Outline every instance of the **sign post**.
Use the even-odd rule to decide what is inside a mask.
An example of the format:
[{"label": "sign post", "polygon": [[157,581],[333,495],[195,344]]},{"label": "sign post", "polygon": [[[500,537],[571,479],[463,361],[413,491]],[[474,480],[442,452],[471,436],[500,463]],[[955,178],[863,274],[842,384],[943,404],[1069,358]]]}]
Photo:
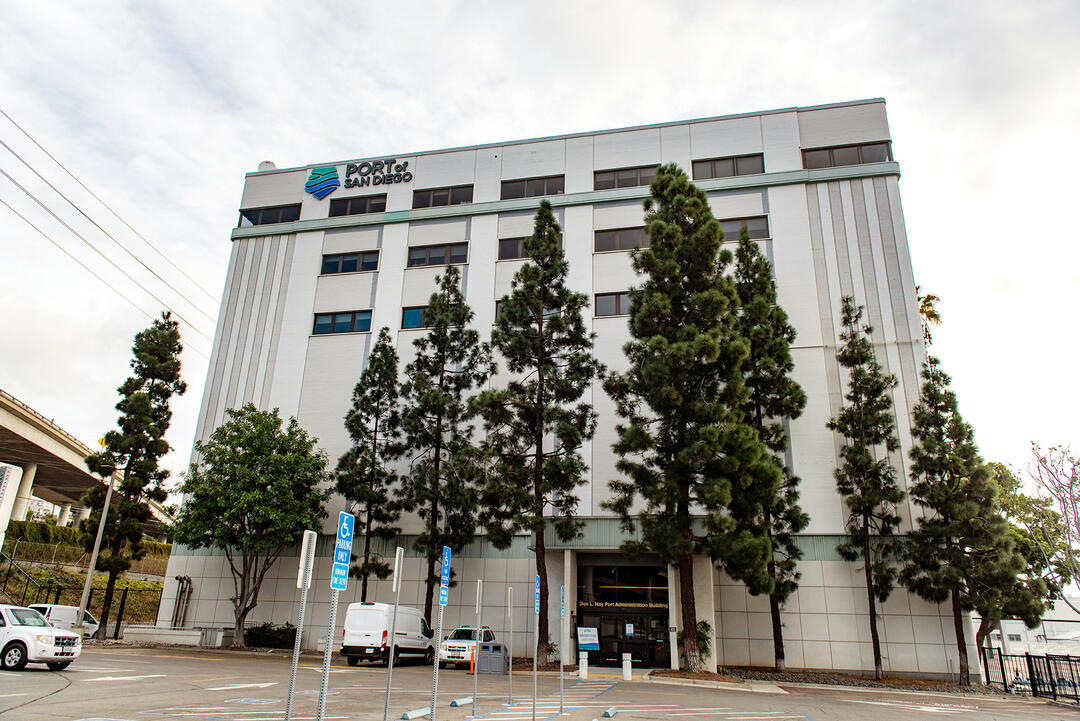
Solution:
[{"label": "sign post", "polygon": [[513,665],[513,586],[508,583],[507,590],[507,609],[508,627],[509,677],[508,705],[512,705],[512,701],[513,691],[512,687]]},{"label": "sign post", "polygon": [[483,636],[481,620],[482,616],[482,604],[483,580],[478,577],[476,591],[477,595],[476,602],[476,642],[474,647],[473,668],[474,682],[473,705],[473,717],[477,712],[477,696],[478,670],[480,646]]},{"label": "sign post", "polygon": [[[450,547],[444,545],[443,549],[439,597],[439,607],[435,638],[438,649],[441,645],[444,609],[448,602],[448,586],[452,553]],[[438,675],[440,664],[439,653],[437,650],[433,671],[433,682],[430,709],[430,720],[435,721],[437,696]]]},{"label": "sign post", "polygon": [[307,594],[311,583],[311,573],[313,568],[315,547],[318,534],[312,530],[305,530],[303,535],[297,581],[297,588],[301,590],[301,595],[295,637],[293,655],[284,721],[290,721],[297,669],[301,646],[301,639],[304,623]]},{"label": "sign post", "polygon": [[[560,676],[559,680],[560,704],[560,714],[563,713],[564,707],[564,683],[563,679],[564,671],[564,656],[568,649],[562,647],[559,654],[560,660]],[[561,615],[560,622],[560,644],[566,640],[565,627],[565,585],[560,586],[560,611]]]},{"label": "sign post", "polygon": [[537,659],[539,647],[539,625],[540,603],[540,578],[538,574],[535,576],[534,599],[534,641],[533,664],[533,682],[532,705],[532,721],[536,721],[537,674]]},{"label": "sign post", "polygon": [[396,618],[398,610],[400,596],[401,576],[403,570],[404,548],[400,546],[396,548],[392,585],[394,593],[394,603],[391,620],[390,636],[391,642],[388,660],[386,693],[385,697],[383,721],[387,721],[389,703],[391,692],[391,685],[394,662],[394,645],[396,641]]},{"label": "sign post", "polygon": [[351,557],[351,552],[355,519],[353,515],[345,512],[339,512],[332,570],[330,580],[331,594],[327,632],[325,638],[320,690],[318,700],[316,721],[322,721],[325,713],[325,704],[331,655],[332,653],[339,591],[347,590],[348,568]]}]

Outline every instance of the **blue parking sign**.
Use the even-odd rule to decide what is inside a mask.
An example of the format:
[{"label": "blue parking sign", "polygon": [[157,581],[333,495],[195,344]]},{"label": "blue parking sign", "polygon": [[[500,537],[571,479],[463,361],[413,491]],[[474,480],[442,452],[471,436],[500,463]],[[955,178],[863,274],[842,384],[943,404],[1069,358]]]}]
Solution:
[{"label": "blue parking sign", "polygon": [[534,610],[535,613],[539,614],[540,610],[540,578],[538,574],[535,577]]},{"label": "blue parking sign", "polygon": [[443,550],[439,597],[439,606],[446,606],[448,603],[448,584],[450,576],[451,554],[451,548],[444,545]]},{"label": "blue parking sign", "polygon": [[331,588],[336,590],[343,591],[347,588],[348,569],[351,558],[351,552],[355,519],[353,515],[345,512],[340,512],[338,520],[334,551],[334,559],[330,582]]}]

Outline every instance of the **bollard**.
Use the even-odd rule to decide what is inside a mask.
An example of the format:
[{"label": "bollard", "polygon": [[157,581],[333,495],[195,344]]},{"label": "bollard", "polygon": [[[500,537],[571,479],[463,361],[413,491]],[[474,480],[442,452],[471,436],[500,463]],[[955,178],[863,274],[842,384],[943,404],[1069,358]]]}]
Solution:
[{"label": "bollard", "polygon": [[422,708],[408,711],[403,714],[401,718],[405,721],[409,721],[427,716],[431,714],[431,707],[424,707]]},{"label": "bollard", "polygon": [[474,697],[466,697],[455,699],[450,702],[450,706],[455,708],[464,706],[472,703]]},{"label": "bollard", "polygon": [[588,651],[579,651],[579,678],[583,680],[588,680]]},{"label": "bollard", "polygon": [[615,716],[617,712],[617,710],[615,706],[611,707],[602,713],[602,718],[611,718]]},{"label": "bollard", "polygon": [[622,680],[628,681],[632,679],[632,674],[631,670],[632,666],[631,655],[630,653],[622,653]]}]

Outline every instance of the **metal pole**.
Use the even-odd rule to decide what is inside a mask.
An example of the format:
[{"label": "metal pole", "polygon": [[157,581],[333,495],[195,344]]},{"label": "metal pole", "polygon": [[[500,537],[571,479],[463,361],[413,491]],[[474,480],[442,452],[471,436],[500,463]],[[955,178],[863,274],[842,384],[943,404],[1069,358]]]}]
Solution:
[{"label": "metal pole", "polygon": [[384,705],[384,712],[383,721],[387,721],[394,661],[394,655],[393,650],[396,639],[396,619],[400,597],[401,574],[403,569],[404,548],[399,546],[396,549],[393,579],[394,603],[392,614],[390,631],[391,643],[390,655],[388,660],[387,681]]},{"label": "metal pole", "polygon": [[[437,693],[438,675],[440,664],[438,652],[437,651],[433,671],[433,681],[430,710],[430,717],[431,721],[435,721]],[[440,604],[437,618],[436,637],[436,643],[441,645],[444,606]]]},{"label": "metal pole", "polygon": [[[99,522],[95,541],[82,593],[76,623],[72,630],[81,637],[83,633],[83,620],[89,600],[90,588],[102,540],[114,484],[114,471],[109,476],[109,481],[105,499]],[[106,619],[101,619],[101,627],[105,629]]]},{"label": "metal pole", "polygon": [[301,595],[298,613],[298,621],[295,634],[293,655],[284,721],[290,721],[295,687],[296,676],[301,647],[302,635],[305,617],[306,601],[310,585],[317,534],[313,531],[307,530],[304,534],[302,543],[298,584],[301,590]]},{"label": "metal pole", "polygon": [[482,618],[482,598],[483,580],[478,577],[477,582],[476,617],[476,641],[474,647],[473,658],[474,691],[472,700],[473,712],[474,717],[477,712],[478,669],[480,645],[483,636],[481,620]]},{"label": "metal pole", "polygon": [[508,705],[512,705],[513,689],[512,685],[513,669],[513,610],[512,593],[513,587],[508,584],[507,589],[507,607],[508,625],[509,675]]},{"label": "metal pole", "polygon": [[324,653],[320,688],[316,718],[316,721],[322,721],[324,716],[326,695],[328,683],[328,678],[335,625],[339,590],[332,589],[331,594],[328,625],[325,640]]},{"label": "metal pole", "polygon": [[[566,652],[566,648],[560,648],[560,676],[559,680],[560,706],[560,715],[564,710],[564,696],[563,692],[564,684],[563,678],[564,672],[564,657]],[[560,645],[565,644],[565,585],[560,587],[561,593],[561,609],[560,632]]]},{"label": "metal pole", "polygon": [[537,686],[537,669],[538,641],[539,611],[534,612],[534,641],[533,664],[533,682],[532,705],[532,721],[536,721],[536,708]]}]

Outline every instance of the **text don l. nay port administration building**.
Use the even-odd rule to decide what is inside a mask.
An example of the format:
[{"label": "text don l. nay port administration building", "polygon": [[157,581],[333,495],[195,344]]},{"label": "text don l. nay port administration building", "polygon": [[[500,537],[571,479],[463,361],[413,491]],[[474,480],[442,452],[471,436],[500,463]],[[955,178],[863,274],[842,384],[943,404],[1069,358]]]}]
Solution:
[{"label": "text don l. nay port administration building", "polygon": [[[903,484],[908,477],[909,411],[917,398],[924,348],[884,100],[872,99],[418,153],[404,153],[282,170],[267,163],[246,178],[197,432],[204,441],[230,408],[249,403],[298,417],[333,461],[350,446],[342,421],[378,328],[391,328],[403,365],[413,357],[413,341],[423,330],[423,309],[447,264],[458,265],[476,329],[488,337],[499,299],[510,290],[540,199],[550,199],[563,230],[570,285],[592,299],[585,323],[597,334],[595,353],[610,370],[624,368],[629,288],[639,284],[628,251],[643,239],[643,200],[658,163],[678,163],[705,192],[732,248],[744,224],[774,265],[780,301],[797,331],[794,374],[809,398],[803,415],[790,423],[788,462],[802,480],[800,501],[812,520],[802,537],[801,584],[783,612],[788,667],[860,670],[873,669],[865,590],[858,565],[842,561],[834,549],[844,527],[844,507],[833,480],[839,442],[824,424],[841,409],[843,387],[836,354],[841,296],[852,295],[865,307],[881,363],[900,380],[893,394],[902,449],[891,456]],[[599,413],[598,431],[582,452],[591,470],[579,493],[585,535],[567,544],[548,537],[551,636],[576,659],[575,633],[559,637],[559,586],[566,586],[569,625],[599,627],[601,644],[596,663],[629,651],[639,663],[668,666],[672,628],[680,626],[674,571],[647,557],[632,561],[619,554],[619,521],[603,508],[614,472],[614,406],[597,382],[586,395]],[[454,558],[457,586],[451,593],[444,628],[474,621],[475,579],[484,578],[484,621],[507,640],[506,587],[514,586],[514,652],[530,648],[534,562],[526,535],[506,551],[495,549],[481,537]],[[699,617],[713,624],[715,663],[771,665],[773,652],[768,604],[701,557],[695,559],[694,582]],[[943,674],[958,668],[949,612],[898,589],[882,607],[881,626],[885,671]],[[231,626],[232,581],[223,555],[178,548],[170,561],[159,621],[167,625],[174,611],[176,575],[193,579],[186,625]],[[296,557],[282,557],[264,586],[251,621],[296,622]],[[312,649],[325,635],[329,604],[329,544],[342,497],[331,498],[303,635]],[[402,603],[423,607],[423,560],[412,554],[406,559]],[[392,601],[389,582],[374,580],[369,600]],[[359,584],[353,580],[339,602],[359,601]],[[402,523],[406,544],[419,525],[413,516]],[[917,511],[907,502],[901,510],[907,529]]]}]

